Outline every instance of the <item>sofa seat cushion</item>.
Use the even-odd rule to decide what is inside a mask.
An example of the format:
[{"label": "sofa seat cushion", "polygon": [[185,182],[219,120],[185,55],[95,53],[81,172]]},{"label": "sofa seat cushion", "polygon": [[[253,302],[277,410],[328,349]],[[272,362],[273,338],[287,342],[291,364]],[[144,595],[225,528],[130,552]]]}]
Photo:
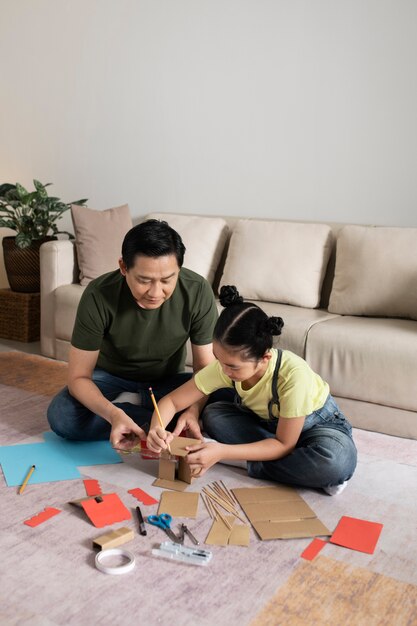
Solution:
[{"label": "sofa seat cushion", "polygon": [[54,321],[55,325],[55,334],[57,339],[61,340],[70,341],[77,311],[78,305],[82,294],[85,288],[78,284],[71,284],[61,286],[56,289],[54,294],[55,300],[55,317]]},{"label": "sofa seat cushion", "polygon": [[328,382],[333,395],[417,412],[416,373],[417,335],[417,322],[409,320],[377,318],[363,318],[347,316],[335,318],[313,326],[309,333],[306,352],[306,359],[310,366]]},{"label": "sofa seat cushion", "polygon": [[154,219],[165,220],[175,230],[179,233],[186,248],[184,259],[184,267],[190,269],[204,277],[212,286],[226,243],[229,230],[226,222],[223,218],[188,215],[157,213],[148,214],[145,219]]},{"label": "sofa seat cushion", "polygon": [[238,220],[233,231],[220,285],[235,285],[244,298],[256,300],[281,303],[310,308],[318,308],[320,304],[321,289],[331,250],[333,239],[331,228],[325,224],[302,223],[296,222],[251,220]]},{"label": "sofa seat cushion", "polygon": [[[296,307],[289,305],[259,301],[253,301],[269,316],[283,317],[284,325],[281,335],[275,338],[275,345],[281,348],[290,350],[303,358],[305,357],[305,347],[308,334],[311,328],[315,325],[334,318],[339,317],[324,310]],[[219,312],[222,308],[219,304]]]}]

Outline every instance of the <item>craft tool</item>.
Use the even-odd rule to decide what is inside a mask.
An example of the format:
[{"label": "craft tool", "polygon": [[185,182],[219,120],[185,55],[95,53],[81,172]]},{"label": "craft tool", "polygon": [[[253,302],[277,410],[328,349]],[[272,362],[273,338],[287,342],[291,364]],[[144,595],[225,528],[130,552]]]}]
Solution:
[{"label": "craft tool", "polygon": [[172,516],[166,513],[162,513],[158,515],[151,515],[147,517],[147,520],[150,524],[158,527],[165,531],[172,541],[176,543],[180,543],[180,540],[171,529],[170,527],[172,520]]},{"label": "craft tool", "polygon": [[[95,558],[95,567],[104,573],[109,574],[118,575],[127,573],[134,569],[135,565],[135,558],[132,553],[123,549],[116,548],[112,549],[106,549],[98,552]],[[106,566],[105,563],[110,556],[110,563],[113,556],[123,557],[127,562],[118,566]]]},{"label": "craft tool", "polygon": [[23,483],[19,489],[18,493],[19,495],[22,494],[30,478],[34,471],[36,466],[34,465],[32,465],[27,474],[25,478]]},{"label": "craft tool", "polygon": [[191,532],[186,525],[182,523],[181,525],[181,529],[182,535],[184,538],[184,533],[188,535],[188,536],[195,545],[199,545],[199,541],[196,538]]},{"label": "craft tool", "polygon": [[136,509],[139,522],[139,530],[140,534],[144,536],[148,534],[147,533],[145,526],[145,523],[139,506],[136,506]]},{"label": "craft tool", "polygon": [[151,550],[153,555],[183,562],[191,564],[202,565],[204,566],[208,564],[212,557],[212,552],[202,549],[190,548],[174,543],[168,541],[160,544],[159,548]]},{"label": "craft tool", "polygon": [[[162,420],[156,401],[155,397],[153,393],[152,387],[149,387],[149,390],[150,394],[159,422],[162,429],[165,430],[165,427]],[[167,447],[170,454],[172,454],[171,449],[169,444],[167,444]]]}]

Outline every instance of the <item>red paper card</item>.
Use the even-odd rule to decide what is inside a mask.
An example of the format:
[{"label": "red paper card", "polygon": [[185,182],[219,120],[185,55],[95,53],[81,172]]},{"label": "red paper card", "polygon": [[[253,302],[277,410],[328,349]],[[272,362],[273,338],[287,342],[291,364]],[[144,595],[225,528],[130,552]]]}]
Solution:
[{"label": "red paper card", "polygon": [[378,540],[384,524],[343,516],[340,520],[333,534],[330,539],[330,542],[352,549],[366,553],[373,554]]},{"label": "red paper card", "polygon": [[101,501],[97,502],[93,497],[93,499],[81,501],[81,504],[86,514],[94,525],[99,528],[115,523],[131,519],[131,513],[124,505],[117,494],[108,494],[100,496]]},{"label": "red paper card", "polygon": [[92,479],[86,479],[83,481],[86,490],[86,494],[89,496],[93,496],[100,495],[102,492],[101,488],[99,484],[98,480]]},{"label": "red paper card", "polygon": [[52,517],[60,513],[61,510],[54,508],[50,507],[46,507],[42,512],[23,522],[27,525],[31,527],[35,527],[46,521]]},{"label": "red paper card", "polygon": [[128,491],[128,493],[132,495],[139,501],[145,505],[150,505],[158,503],[158,500],[157,500],[139,488],[135,488]]},{"label": "red paper card", "polygon": [[301,557],[307,560],[313,560],[322,549],[328,542],[315,537],[313,540],[302,553]]}]

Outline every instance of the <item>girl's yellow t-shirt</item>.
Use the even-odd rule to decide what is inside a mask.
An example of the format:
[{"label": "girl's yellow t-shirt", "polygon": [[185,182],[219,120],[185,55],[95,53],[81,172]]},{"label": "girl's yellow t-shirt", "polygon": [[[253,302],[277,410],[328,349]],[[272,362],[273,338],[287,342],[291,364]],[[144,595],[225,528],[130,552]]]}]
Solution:
[{"label": "girl's yellow t-shirt", "polygon": [[[310,367],[305,360],[288,350],[282,350],[282,358],[278,378],[278,395],[280,403],[280,412],[275,404],[272,411],[274,416],[287,418],[307,416],[323,406],[329,394],[329,385],[317,374]],[[268,405],[272,397],[272,379],[278,353],[276,349],[271,350],[272,357],[269,361],[268,367],[262,378],[249,390],[243,390],[240,382],[235,382],[235,388],[242,401],[242,405],[248,408],[262,418],[269,419]],[[221,388],[233,388],[233,381],[224,374],[219,362],[215,360],[196,374],[194,380],[196,385],[201,392],[207,395]]]}]

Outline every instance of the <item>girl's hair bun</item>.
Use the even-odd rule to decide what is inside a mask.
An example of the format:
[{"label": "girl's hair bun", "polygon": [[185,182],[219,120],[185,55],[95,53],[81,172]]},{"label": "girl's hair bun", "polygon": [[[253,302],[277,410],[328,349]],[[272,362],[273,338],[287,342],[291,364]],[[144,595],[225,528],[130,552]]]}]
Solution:
[{"label": "girl's hair bun", "polygon": [[280,335],[284,324],[283,318],[279,317],[272,316],[262,321],[260,330],[274,336],[275,335]]},{"label": "girl's hair bun", "polygon": [[222,286],[220,290],[219,296],[220,304],[224,307],[230,306],[230,305],[243,302],[243,298],[239,294],[238,289],[234,286],[226,285],[228,286]]}]

